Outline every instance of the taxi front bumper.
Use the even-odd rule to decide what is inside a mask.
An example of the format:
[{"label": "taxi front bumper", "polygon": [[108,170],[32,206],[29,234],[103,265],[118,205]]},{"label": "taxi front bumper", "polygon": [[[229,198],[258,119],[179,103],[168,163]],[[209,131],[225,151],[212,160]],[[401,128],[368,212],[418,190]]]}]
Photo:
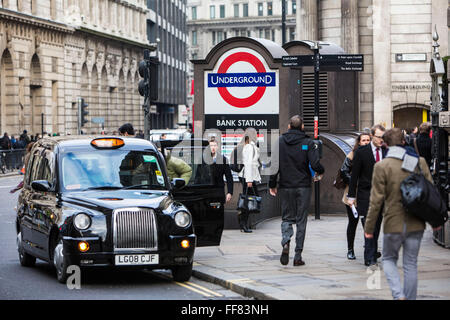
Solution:
[{"label": "taxi front bumper", "polygon": [[[192,264],[196,242],[196,236],[192,233],[191,235],[175,236],[170,235],[168,245],[165,250],[136,250],[132,249],[113,252],[108,252],[102,251],[102,241],[100,237],[79,238],[63,237],[64,251],[64,257],[69,265],[77,265],[81,267],[114,267],[123,268],[125,267],[147,269],[168,268],[172,266]],[[80,242],[87,242],[89,246],[89,250],[81,253],[78,246]],[[188,248],[183,248],[181,244],[183,240],[187,240],[190,244]],[[124,262],[132,262],[127,264],[121,264]],[[116,259],[119,255],[121,259]]]}]

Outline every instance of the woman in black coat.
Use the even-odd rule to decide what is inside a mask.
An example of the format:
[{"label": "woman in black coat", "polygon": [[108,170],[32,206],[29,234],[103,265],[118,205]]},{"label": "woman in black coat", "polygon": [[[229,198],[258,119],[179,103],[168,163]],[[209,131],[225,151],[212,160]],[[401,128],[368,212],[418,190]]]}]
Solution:
[{"label": "woman in black coat", "polygon": [[358,223],[358,217],[354,217],[351,207],[347,203],[348,186],[350,182],[352,166],[352,162],[354,153],[360,146],[366,145],[370,143],[370,135],[367,133],[361,133],[356,139],[355,144],[353,150],[349,153],[345,159],[340,171],[343,180],[347,186],[344,191],[343,201],[346,207],[348,217],[347,234],[347,238],[348,250],[347,257],[350,261],[356,259],[354,252],[354,241],[357,227]]}]

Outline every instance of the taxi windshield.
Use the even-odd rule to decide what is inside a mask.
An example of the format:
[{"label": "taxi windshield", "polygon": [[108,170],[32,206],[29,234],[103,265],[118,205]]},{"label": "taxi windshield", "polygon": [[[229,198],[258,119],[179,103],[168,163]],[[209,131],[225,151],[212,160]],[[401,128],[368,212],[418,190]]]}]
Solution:
[{"label": "taxi windshield", "polygon": [[94,151],[72,151],[61,154],[61,183],[63,190],[72,191],[88,190],[139,189],[151,189],[162,190],[166,189],[164,174],[157,157],[155,153],[144,151],[108,150]]}]

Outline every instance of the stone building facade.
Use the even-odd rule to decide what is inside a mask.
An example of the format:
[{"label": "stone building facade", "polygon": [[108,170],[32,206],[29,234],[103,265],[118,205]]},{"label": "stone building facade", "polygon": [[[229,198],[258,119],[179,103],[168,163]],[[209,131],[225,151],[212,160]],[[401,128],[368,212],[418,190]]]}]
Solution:
[{"label": "stone building facade", "polygon": [[441,39],[441,52],[447,52],[448,44],[448,31],[446,25],[448,0],[385,0],[381,1],[369,0],[298,0],[297,19],[297,35],[299,39],[316,39],[332,42],[340,46],[349,54],[364,54],[364,72],[360,73],[359,87],[360,93],[360,128],[369,127],[376,123],[381,123],[387,127],[395,126],[405,128],[410,128],[429,119],[431,80],[429,73],[432,45],[432,34],[435,24]]},{"label": "stone building facade", "polygon": [[145,0],[0,0],[0,130],[11,135],[20,134],[25,128],[31,134],[44,132],[67,134],[76,134],[78,129],[78,111],[77,102],[79,97],[84,98],[89,105],[88,123],[81,129],[86,133],[98,133],[103,129],[109,132],[116,130],[122,123],[131,122],[138,129],[143,129],[142,99],[137,90],[139,78],[137,67],[143,56],[143,48],[155,49],[149,45],[146,33],[146,16],[148,11]]}]

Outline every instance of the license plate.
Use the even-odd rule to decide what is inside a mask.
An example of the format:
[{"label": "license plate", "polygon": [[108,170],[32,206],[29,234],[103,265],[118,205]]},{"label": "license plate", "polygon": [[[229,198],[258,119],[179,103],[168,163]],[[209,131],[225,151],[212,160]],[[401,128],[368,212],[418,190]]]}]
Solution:
[{"label": "license plate", "polygon": [[129,254],[127,255],[116,255],[115,258],[115,265],[143,265],[158,264],[159,262],[159,255],[157,254]]}]

